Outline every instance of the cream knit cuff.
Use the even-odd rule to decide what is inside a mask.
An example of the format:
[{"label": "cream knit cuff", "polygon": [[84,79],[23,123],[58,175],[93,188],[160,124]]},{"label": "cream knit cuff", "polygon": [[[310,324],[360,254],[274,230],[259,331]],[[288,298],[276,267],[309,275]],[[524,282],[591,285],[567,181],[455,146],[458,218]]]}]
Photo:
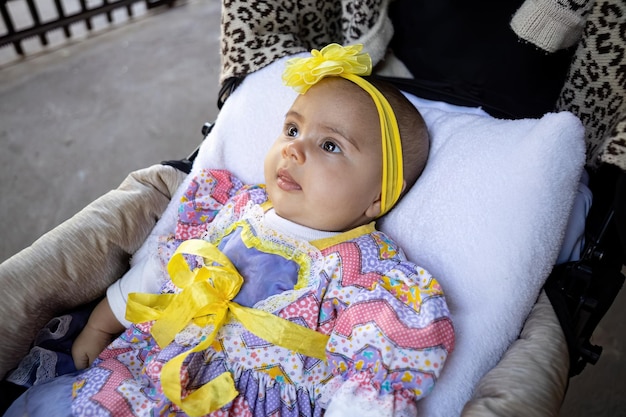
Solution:
[{"label": "cream knit cuff", "polygon": [[521,38],[548,52],[552,52],[575,45],[581,37],[584,26],[585,19],[581,12],[580,15],[562,6],[554,0],[526,0],[514,15],[510,25],[514,32]]}]

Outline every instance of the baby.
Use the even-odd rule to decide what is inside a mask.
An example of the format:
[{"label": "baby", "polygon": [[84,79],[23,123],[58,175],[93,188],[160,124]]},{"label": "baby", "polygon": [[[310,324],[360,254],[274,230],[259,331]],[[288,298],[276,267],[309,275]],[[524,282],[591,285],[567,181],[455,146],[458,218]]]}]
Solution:
[{"label": "baby", "polygon": [[[166,253],[168,277],[159,294],[152,294],[158,276],[141,277],[132,270],[109,290],[106,297],[96,308],[71,350],[78,368],[90,367],[76,376],[63,377],[30,389],[9,409],[8,417],[27,411],[29,415],[213,415],[299,415],[354,416],[416,415],[416,401],[431,391],[454,344],[454,332],[443,293],[437,281],[423,269],[410,262],[390,237],[375,229],[375,220],[388,212],[419,177],[426,163],[429,146],[428,132],[418,111],[398,90],[379,81],[362,77],[371,71],[371,61],[359,46],[342,47],[334,43],[308,57],[289,60],[283,80],[301,93],[286,114],[283,129],[264,159],[264,185],[244,185],[226,170],[203,170],[191,181],[181,203],[176,234],[160,247]],[[110,340],[132,322],[129,328],[109,345]],[[127,288],[141,289],[129,294]],[[138,279],[140,284],[124,284]]]}]

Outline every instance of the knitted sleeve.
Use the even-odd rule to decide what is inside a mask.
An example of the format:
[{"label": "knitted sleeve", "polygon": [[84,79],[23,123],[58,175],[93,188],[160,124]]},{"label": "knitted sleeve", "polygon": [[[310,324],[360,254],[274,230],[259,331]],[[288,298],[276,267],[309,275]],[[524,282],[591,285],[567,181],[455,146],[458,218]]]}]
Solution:
[{"label": "knitted sleeve", "polygon": [[582,35],[586,17],[595,0],[526,0],[513,16],[511,23],[511,28],[521,38],[548,52],[552,52],[573,46],[578,42]]}]

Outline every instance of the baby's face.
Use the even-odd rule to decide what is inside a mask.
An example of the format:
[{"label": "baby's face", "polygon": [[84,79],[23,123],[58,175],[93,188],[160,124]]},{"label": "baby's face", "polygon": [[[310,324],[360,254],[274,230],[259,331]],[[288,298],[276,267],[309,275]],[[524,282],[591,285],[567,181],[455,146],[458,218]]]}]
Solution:
[{"label": "baby's face", "polygon": [[359,87],[344,79],[334,77],[321,81],[297,98],[286,115],[283,130],[266,156],[264,168],[267,191],[278,215],[302,225],[325,231],[343,231],[369,222],[379,215],[382,172],[382,151],[380,127],[377,110],[369,95]]}]

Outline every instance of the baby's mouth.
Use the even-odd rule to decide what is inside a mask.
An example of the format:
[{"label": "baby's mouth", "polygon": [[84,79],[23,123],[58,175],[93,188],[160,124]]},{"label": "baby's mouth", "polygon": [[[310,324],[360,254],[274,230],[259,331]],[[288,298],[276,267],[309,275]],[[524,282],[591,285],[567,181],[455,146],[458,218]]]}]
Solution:
[{"label": "baby's mouth", "polygon": [[277,177],[277,184],[279,188],[285,191],[301,190],[300,186],[291,176],[286,169],[283,168],[278,170]]}]

